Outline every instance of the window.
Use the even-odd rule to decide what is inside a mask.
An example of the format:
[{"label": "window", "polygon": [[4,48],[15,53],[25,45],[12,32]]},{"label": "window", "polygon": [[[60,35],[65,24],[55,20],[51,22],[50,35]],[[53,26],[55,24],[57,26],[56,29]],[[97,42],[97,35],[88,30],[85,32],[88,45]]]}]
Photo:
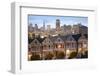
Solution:
[{"label": "window", "polygon": [[49,44],[49,48],[50,50],[50,46]]},{"label": "window", "polygon": [[49,42],[50,44],[50,41]]},{"label": "window", "polygon": [[35,41],[35,44],[37,44],[37,41]]},{"label": "window", "polygon": [[60,42],[60,39],[58,39],[58,42]]}]

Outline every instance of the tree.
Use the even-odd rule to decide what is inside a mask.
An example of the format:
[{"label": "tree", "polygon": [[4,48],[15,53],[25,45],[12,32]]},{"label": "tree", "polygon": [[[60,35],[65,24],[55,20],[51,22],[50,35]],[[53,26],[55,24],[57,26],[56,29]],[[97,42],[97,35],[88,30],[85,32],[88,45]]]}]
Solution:
[{"label": "tree", "polygon": [[40,55],[35,53],[32,53],[31,60],[41,60]]},{"label": "tree", "polygon": [[75,34],[77,35],[72,35],[76,42],[76,52],[78,55],[78,41],[81,36],[81,34]]},{"label": "tree", "polygon": [[70,56],[67,58],[70,59],[75,58],[77,56],[77,52],[71,52]]},{"label": "tree", "polygon": [[45,57],[44,59],[47,60],[49,60],[53,58],[54,57],[53,53],[49,52],[48,52]]},{"label": "tree", "polygon": [[62,51],[58,51],[56,54],[56,58],[59,59],[64,59],[65,57],[65,53]]}]

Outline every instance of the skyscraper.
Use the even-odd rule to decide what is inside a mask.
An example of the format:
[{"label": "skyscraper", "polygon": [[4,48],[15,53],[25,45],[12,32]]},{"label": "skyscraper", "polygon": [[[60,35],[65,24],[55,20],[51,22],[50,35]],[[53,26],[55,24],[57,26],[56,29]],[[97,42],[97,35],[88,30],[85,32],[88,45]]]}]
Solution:
[{"label": "skyscraper", "polygon": [[47,30],[49,33],[51,28],[50,25],[47,25]]},{"label": "skyscraper", "polygon": [[33,24],[31,22],[28,26],[28,30],[29,32],[33,32],[34,31]]},{"label": "skyscraper", "polygon": [[35,29],[38,30],[38,26],[39,25],[35,24]]},{"label": "skyscraper", "polygon": [[45,32],[45,21],[43,21],[43,29]]},{"label": "skyscraper", "polygon": [[58,19],[56,19],[56,31],[59,31],[60,29],[60,20]]}]

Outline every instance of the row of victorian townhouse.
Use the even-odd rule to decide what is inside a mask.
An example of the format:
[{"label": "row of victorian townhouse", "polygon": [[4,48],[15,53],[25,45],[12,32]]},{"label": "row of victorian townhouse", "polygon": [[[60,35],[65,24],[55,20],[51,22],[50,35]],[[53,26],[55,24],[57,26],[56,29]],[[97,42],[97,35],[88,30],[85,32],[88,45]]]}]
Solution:
[{"label": "row of victorian townhouse", "polygon": [[[65,53],[67,56],[67,53],[71,52],[76,51],[76,47],[77,47],[76,41],[74,37],[72,35],[62,36],[58,35],[60,36],[51,37],[41,38],[37,38],[33,39],[33,41],[29,44],[28,49],[30,54],[30,52],[40,53],[41,54],[42,53],[43,54],[47,52],[61,51]],[[84,54],[84,51],[87,51],[88,44],[88,40],[87,35],[81,35],[79,39],[78,40],[78,52],[82,52],[81,53],[83,52]]]}]

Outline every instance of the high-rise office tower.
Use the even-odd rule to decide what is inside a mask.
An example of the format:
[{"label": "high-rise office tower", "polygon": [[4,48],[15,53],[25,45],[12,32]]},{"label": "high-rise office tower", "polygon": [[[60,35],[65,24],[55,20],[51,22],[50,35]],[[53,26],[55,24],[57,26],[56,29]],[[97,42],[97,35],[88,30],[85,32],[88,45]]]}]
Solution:
[{"label": "high-rise office tower", "polygon": [[56,19],[56,31],[60,31],[60,20],[58,19]]}]

